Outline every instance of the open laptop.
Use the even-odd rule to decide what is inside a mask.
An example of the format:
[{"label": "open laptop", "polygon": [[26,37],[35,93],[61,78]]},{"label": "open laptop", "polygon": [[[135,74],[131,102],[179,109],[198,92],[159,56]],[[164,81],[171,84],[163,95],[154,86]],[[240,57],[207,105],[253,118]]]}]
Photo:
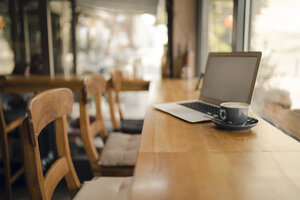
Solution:
[{"label": "open laptop", "polygon": [[153,107],[167,113],[186,121],[192,123],[207,121],[216,116],[219,109],[219,104],[223,102],[244,102],[250,104],[256,79],[261,56],[261,52],[233,52],[229,53],[209,53],[206,65],[206,69],[204,77],[199,100],[186,101],[182,102],[175,102],[153,105]]}]

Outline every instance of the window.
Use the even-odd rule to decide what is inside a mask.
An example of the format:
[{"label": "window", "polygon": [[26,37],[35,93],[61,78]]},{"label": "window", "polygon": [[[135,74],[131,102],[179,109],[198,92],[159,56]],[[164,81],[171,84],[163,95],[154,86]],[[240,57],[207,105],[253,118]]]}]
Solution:
[{"label": "window", "polygon": [[163,46],[167,41],[167,29],[165,24],[159,22],[154,15],[150,14],[129,13],[122,11],[103,9],[98,8],[96,13],[84,12],[79,15],[78,20],[78,27],[77,32],[78,46],[77,73],[94,72],[108,72],[114,68],[120,68],[123,72],[124,76],[132,78],[143,78],[149,80],[160,76],[160,62],[163,52]]},{"label": "window", "polygon": [[205,68],[206,60],[209,52],[228,52],[232,51],[232,45],[233,11],[233,0],[202,0],[202,16],[200,16],[202,22],[201,27],[201,45],[200,58],[201,72],[204,72]]},{"label": "window", "polygon": [[295,126],[295,122],[300,120],[300,113],[298,109],[300,108],[300,92],[299,88],[300,78],[300,15],[299,11],[300,7],[300,2],[296,0],[289,0],[285,1],[275,0],[253,0],[252,3],[250,41],[250,50],[261,50],[263,54],[257,79],[255,93],[253,101],[253,107],[260,115],[288,133],[297,137],[299,130]]},{"label": "window", "polygon": [[63,74],[68,75],[72,74],[73,68],[73,55],[71,41],[71,23],[72,15],[71,4],[69,1],[65,1],[51,0],[49,4],[51,12],[52,37],[53,45],[53,50],[54,68],[55,74]]},{"label": "window", "polygon": [[222,51],[227,51],[227,52],[232,50],[231,45],[232,36],[233,16],[233,1],[231,0],[212,0],[214,1],[209,1],[208,8],[209,11],[208,16],[208,50],[211,51],[215,52]]},{"label": "window", "polygon": [[283,2],[279,0],[253,0],[252,9],[251,34],[250,50],[260,50],[263,52],[263,56],[258,77],[257,86],[265,89],[266,90],[278,89],[283,90],[290,94],[291,104],[292,108],[300,108],[300,92],[299,88],[300,72],[300,15],[299,10],[300,6],[300,2],[296,0],[288,0]]},{"label": "window", "polygon": [[12,71],[14,67],[14,55],[12,47],[11,38],[11,30],[10,32],[11,26],[11,21],[9,16],[8,3],[7,1],[3,1],[1,2],[0,3],[0,64],[1,62],[0,69],[0,74],[10,74]]}]

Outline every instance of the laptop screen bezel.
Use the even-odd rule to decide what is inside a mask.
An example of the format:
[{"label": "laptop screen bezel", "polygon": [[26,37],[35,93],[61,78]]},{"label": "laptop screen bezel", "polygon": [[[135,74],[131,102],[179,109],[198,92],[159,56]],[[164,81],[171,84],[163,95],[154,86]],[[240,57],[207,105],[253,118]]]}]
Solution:
[{"label": "laptop screen bezel", "polygon": [[[223,56],[230,57],[238,57],[236,56],[243,57],[256,57],[257,59],[254,74],[253,74],[251,86],[250,91],[248,97],[248,99],[246,103],[251,104],[252,96],[253,96],[253,92],[257,76],[259,66],[261,58],[262,53],[260,52],[211,52],[210,54],[209,52],[208,58],[206,63],[206,67],[205,71],[207,70],[210,60],[213,57],[225,57]],[[202,93],[200,90],[200,95],[199,99],[206,102],[218,105],[221,103],[225,102],[224,101],[210,97],[209,97],[202,95]],[[204,74],[203,82],[201,90],[205,87],[206,80],[207,76]]]}]

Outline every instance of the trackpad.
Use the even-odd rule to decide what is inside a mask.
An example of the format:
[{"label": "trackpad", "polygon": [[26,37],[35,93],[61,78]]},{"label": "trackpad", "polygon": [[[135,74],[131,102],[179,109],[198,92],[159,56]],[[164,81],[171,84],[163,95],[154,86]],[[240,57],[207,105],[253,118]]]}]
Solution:
[{"label": "trackpad", "polygon": [[188,113],[177,115],[181,118],[187,121],[192,122],[208,121],[210,121],[210,118],[206,117],[207,116],[199,112],[190,112]]}]

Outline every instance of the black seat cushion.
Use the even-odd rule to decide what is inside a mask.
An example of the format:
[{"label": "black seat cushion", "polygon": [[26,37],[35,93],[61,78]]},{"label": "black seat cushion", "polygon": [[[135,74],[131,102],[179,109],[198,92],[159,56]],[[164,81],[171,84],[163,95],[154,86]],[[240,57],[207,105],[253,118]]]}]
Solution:
[{"label": "black seat cushion", "polygon": [[24,96],[17,94],[9,94],[3,93],[5,94],[1,94],[1,100],[4,118],[6,123],[8,124],[13,121],[21,117],[25,117],[25,115],[27,111],[27,101],[23,99],[31,97],[30,96],[30,94],[24,94]]},{"label": "black seat cushion", "polygon": [[26,113],[27,113],[26,108],[27,107],[21,107],[23,108],[19,108],[12,110],[3,110],[4,118],[5,118],[5,122],[8,124],[13,121],[21,117],[25,117]]},{"label": "black seat cushion", "polygon": [[125,120],[121,120],[121,130],[123,133],[136,134],[141,134],[143,126],[143,124],[144,120],[142,119],[136,119],[138,120],[132,119],[127,119]]},{"label": "black seat cushion", "polygon": [[[26,113],[26,108],[24,107],[25,108],[20,108],[12,110],[3,110],[4,119],[6,124],[8,125],[9,124],[15,120],[22,117],[25,118],[27,111]],[[11,131],[9,135],[9,137],[18,138],[19,138],[19,128],[15,128],[17,129]]]}]

